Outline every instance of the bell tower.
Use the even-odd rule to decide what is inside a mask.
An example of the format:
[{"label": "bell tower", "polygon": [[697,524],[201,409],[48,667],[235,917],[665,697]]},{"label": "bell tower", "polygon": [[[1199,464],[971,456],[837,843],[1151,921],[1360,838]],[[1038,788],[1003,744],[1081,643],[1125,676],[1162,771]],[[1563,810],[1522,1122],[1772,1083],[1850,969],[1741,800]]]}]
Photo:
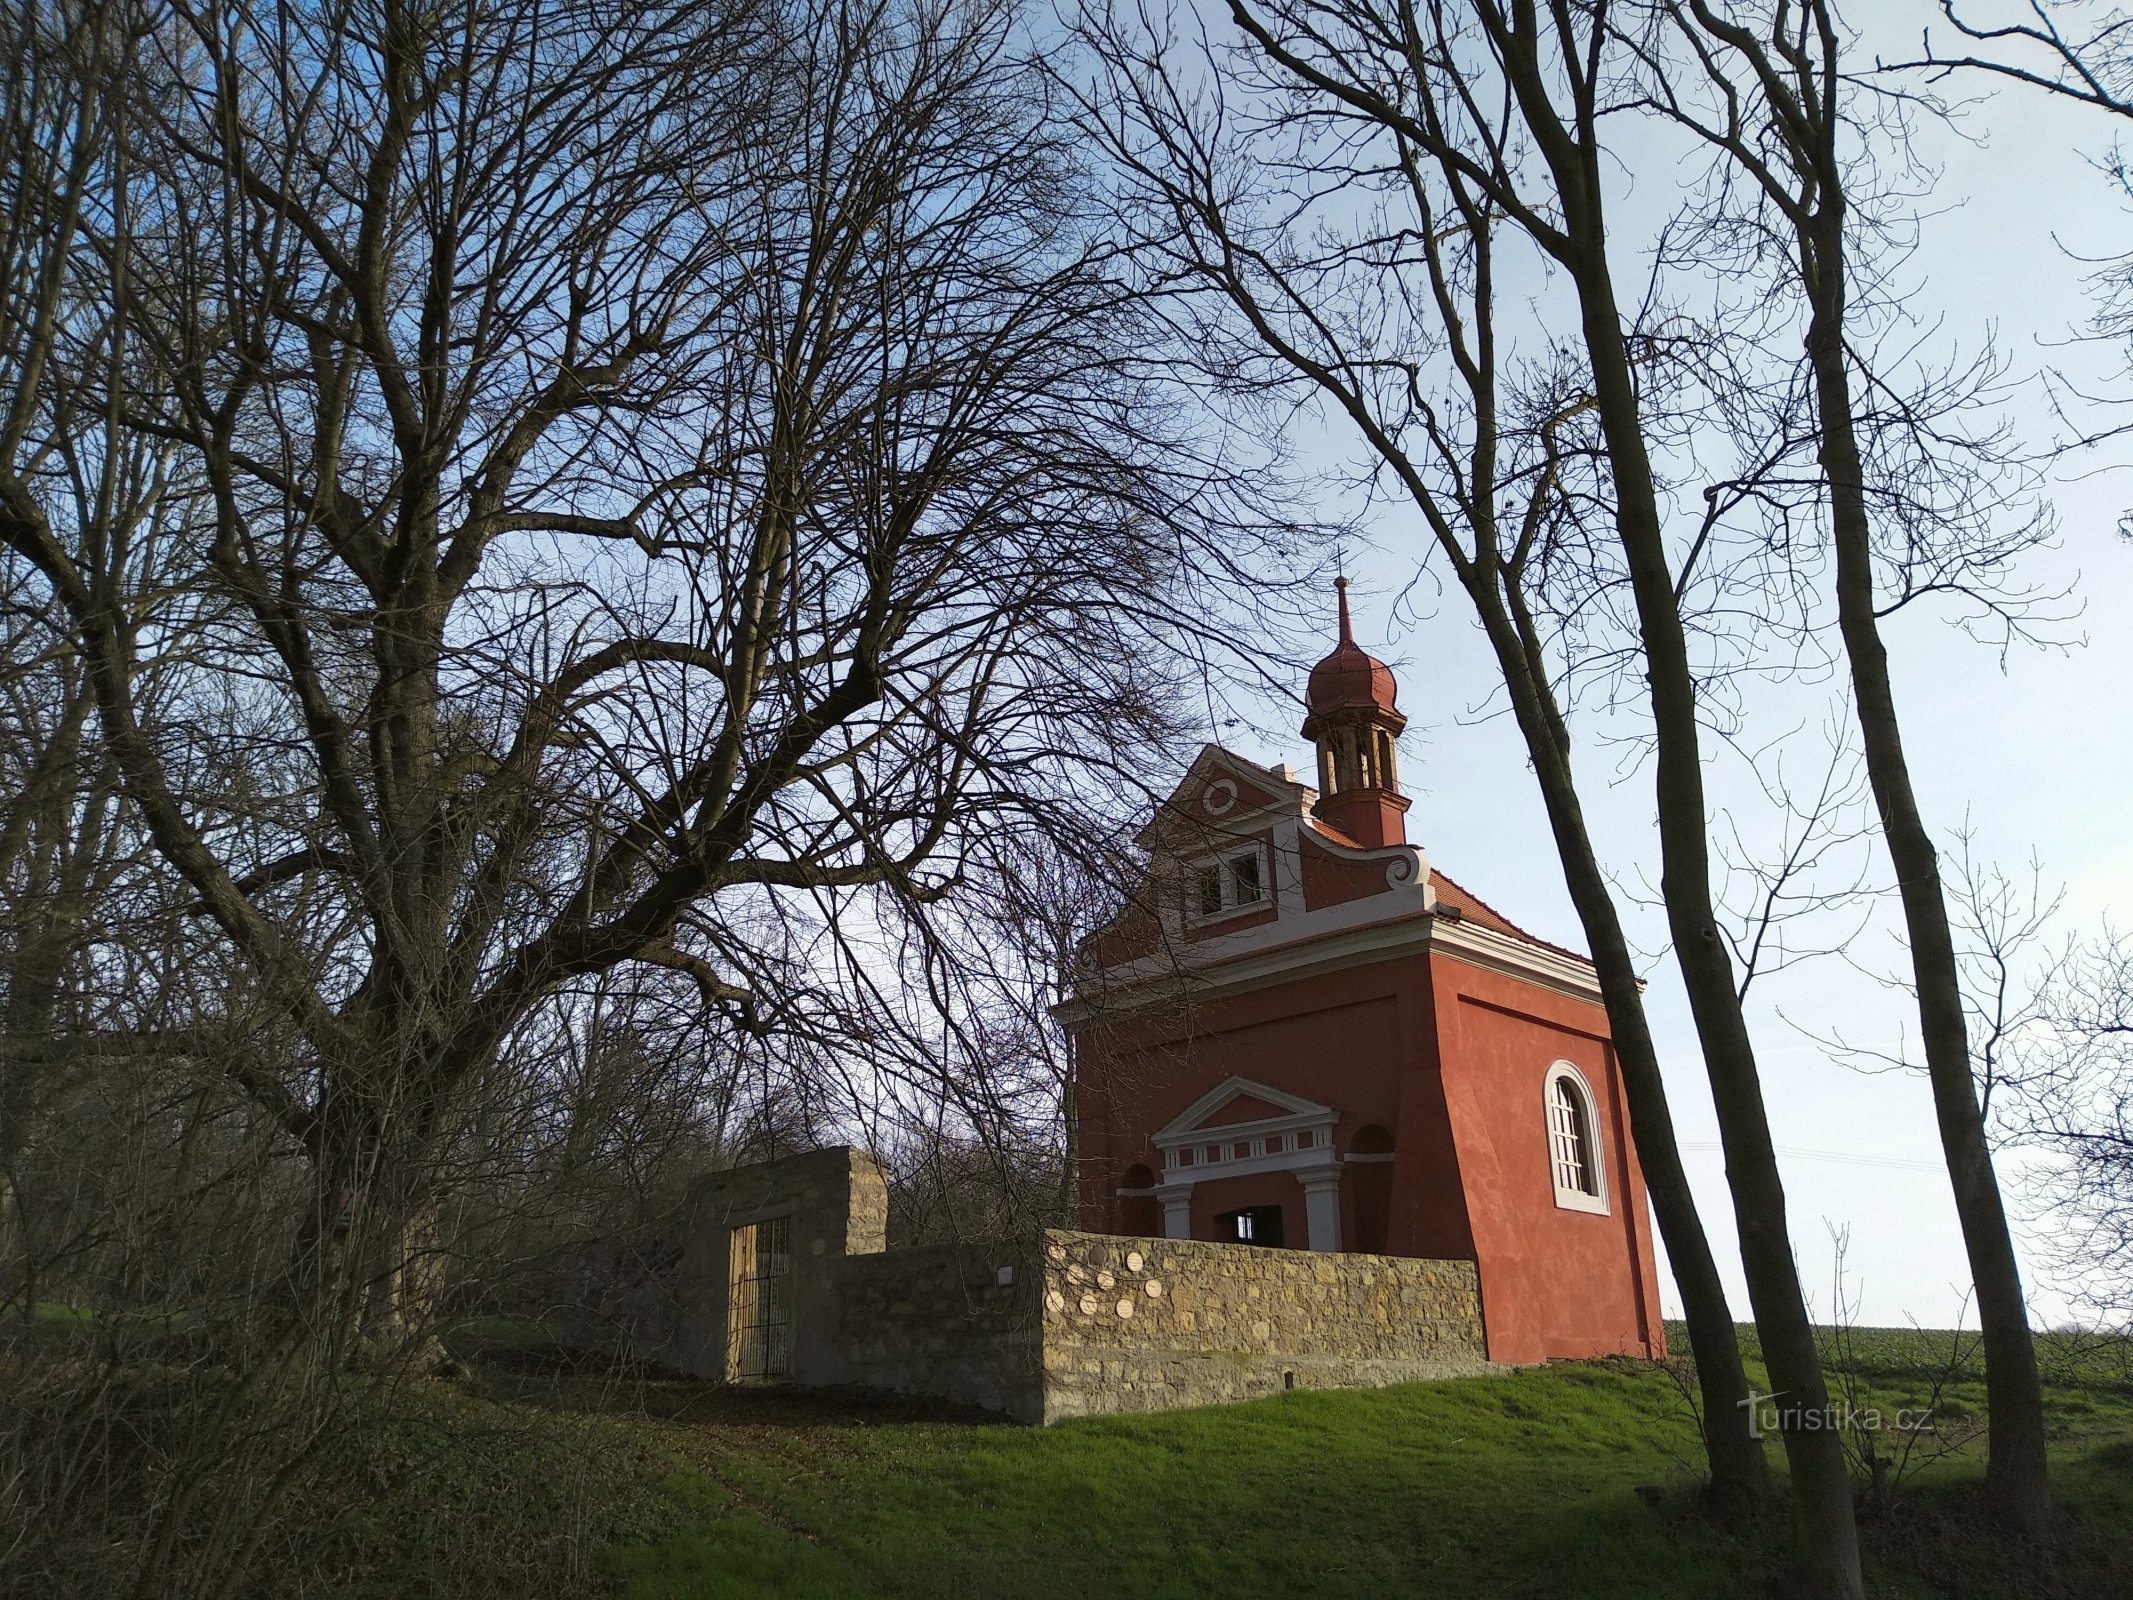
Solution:
[{"label": "bell tower", "polygon": [[1362,650],[1353,639],[1346,580],[1337,577],[1339,636],[1336,648],[1310,671],[1307,690],[1307,715],[1300,732],[1317,745],[1319,798],[1314,814],[1361,845],[1374,848],[1405,843],[1404,816],[1411,802],[1399,792],[1395,746],[1406,720],[1396,707],[1396,683],[1389,668]]}]

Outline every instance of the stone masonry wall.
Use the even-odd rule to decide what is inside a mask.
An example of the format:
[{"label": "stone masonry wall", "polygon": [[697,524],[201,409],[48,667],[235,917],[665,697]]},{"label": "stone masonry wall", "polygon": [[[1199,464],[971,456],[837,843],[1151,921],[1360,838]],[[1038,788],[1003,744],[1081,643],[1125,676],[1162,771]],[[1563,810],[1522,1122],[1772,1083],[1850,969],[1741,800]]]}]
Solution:
[{"label": "stone masonry wall", "polygon": [[883,1251],[887,1191],[880,1165],[863,1154],[839,1148],[706,1175],[692,1185],[681,1216],[638,1256],[638,1270],[585,1308],[583,1338],[683,1372],[727,1378],[728,1245],[733,1228],[775,1217],[788,1218],[792,1261],[790,1382],[806,1386],[852,1385],[979,1406],[1033,1424],[1090,1414],[1163,1410],[1249,1399],[1291,1388],[1366,1387],[1481,1371],[1487,1367],[1475,1264],[1047,1230],[1018,1239]]},{"label": "stone masonry wall", "polygon": [[939,1397],[1041,1424],[1081,1415],[1173,1409],[1255,1398],[1291,1388],[1368,1387],[1486,1371],[1476,1269],[1471,1262],[1318,1253],[1050,1230],[1025,1240],[901,1250],[841,1261],[830,1276],[841,1309],[833,1343],[844,1380],[891,1392]]},{"label": "stone masonry wall", "polygon": [[564,1342],[621,1353],[666,1368],[720,1381],[727,1376],[728,1251],[732,1228],[779,1217],[788,1219],[792,1266],[792,1379],[805,1384],[847,1382],[832,1335],[839,1311],[833,1274],[884,1249],[888,1195],[883,1169],[872,1156],[840,1147],[705,1174],[692,1182],[676,1216],[643,1240],[631,1241],[595,1274],[593,1289],[555,1319]]},{"label": "stone masonry wall", "polygon": [[837,1264],[833,1278],[841,1309],[834,1341],[846,1381],[889,1392],[942,1397],[1035,1423],[1044,1421],[1040,1316],[1033,1240],[981,1244],[955,1244],[904,1249],[880,1255],[851,1257]]},{"label": "stone masonry wall", "polygon": [[1085,1414],[1159,1410],[1253,1398],[1290,1388],[1365,1387],[1486,1371],[1477,1269],[1473,1263],[1344,1253],[1315,1253],[1227,1244],[1048,1231],[1042,1239],[1044,1422]]}]

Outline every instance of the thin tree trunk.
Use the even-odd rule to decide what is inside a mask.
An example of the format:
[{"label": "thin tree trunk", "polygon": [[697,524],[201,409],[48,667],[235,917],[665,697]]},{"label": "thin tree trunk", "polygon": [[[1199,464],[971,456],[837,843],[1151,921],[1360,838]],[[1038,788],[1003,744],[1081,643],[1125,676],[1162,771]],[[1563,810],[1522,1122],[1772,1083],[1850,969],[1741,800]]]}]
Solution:
[{"label": "thin tree trunk", "polygon": [[[1852,673],[1853,695],[1868,773],[1899,886],[1912,960],[1923,1046],[1938,1127],[1976,1295],[1984,1350],[1990,1422],[1986,1485],[1995,1512],[2007,1525],[2033,1537],[2046,1530],[2051,1508],[2041,1385],[2019,1268],[1973,1078],[1960,978],[1935,847],[1922,819],[1905,757],[1886,651],[1877,623],[1869,520],[1843,338],[1841,253],[1824,253],[1825,295],[1837,303],[1815,312],[1807,342],[1821,415],[1821,457],[1831,496],[1839,625]],[[1841,252],[1841,219],[1833,219],[1823,250]]]},{"label": "thin tree trunk", "polygon": [[1548,683],[1538,639],[1510,581],[1505,582],[1518,620],[1506,615],[1505,599],[1476,582],[1467,585],[1494,648],[1536,773],[1570,892],[1592,950],[1648,1192],[1681,1297],[1702,1403],[1701,1427],[1710,1468],[1712,1503],[1729,1520],[1749,1518],[1771,1495],[1767,1460],[1749,1414],[1750,1395],[1736,1328],[1709,1241],[1680,1159],[1669,1104],[1626,935],[1585,822],[1571,767],[1569,733]]},{"label": "thin tree trunk", "polygon": [[1656,749],[1656,786],[1664,897],[1670,930],[1713,1090],[1749,1291],[1780,1415],[1794,1495],[1794,1553],[1807,1594],[1839,1600],[1863,1597],[1851,1484],[1839,1434],[1828,1425],[1829,1397],[1791,1246],[1785,1195],[1770,1133],[1755,1054],[1713,902],[1695,689],[1638,417],[1637,402],[1596,225],[1577,278],[1600,412],[1619,495],[1618,527],[1629,565],[1648,670]]},{"label": "thin tree trunk", "polygon": [[1750,1296],[1780,1416],[1794,1496],[1794,1553],[1806,1594],[1838,1600],[1863,1597],[1850,1475],[1838,1433],[1829,1426],[1829,1397],[1792,1250],[1784,1189],[1773,1147],[1755,1054],[1712,896],[1695,684],[1664,545],[1632,380],[1604,256],[1604,233],[1596,213],[1577,206],[1571,226],[1586,246],[1575,269],[1601,422],[1616,480],[1618,529],[1628,562],[1648,670],[1656,749],[1656,783],[1663,893],[1672,938],[1712,1086]]},{"label": "thin tree trunk", "polygon": [[1696,691],[1620,314],[1611,279],[1590,81],[1574,59],[1575,129],[1562,120],[1552,100],[1556,87],[1537,55],[1538,16],[1520,4],[1518,27],[1491,26],[1513,92],[1549,170],[1561,209],[1561,240],[1554,250],[1577,293],[1597,412],[1614,480],[1617,532],[1630,573],[1653,715],[1663,894],[1671,933],[1711,1083],[1736,1213],[1744,1271],[1780,1415],[1780,1433],[1791,1469],[1797,1593],[1820,1600],[1863,1600],[1851,1481],[1839,1434],[1831,1427],[1828,1393],[1792,1251],[1783,1184],[1774,1152],[1755,1054],[1713,902]]},{"label": "thin tree trunk", "polygon": [[1814,379],[1820,461],[1831,499],[1839,626],[1852,676],[1853,698],[1867,769],[1898,882],[1909,941],[1924,1050],[1940,1136],[1979,1306],[1991,1417],[1986,1488],[2002,1521],[2031,1536],[2044,1532],[2051,1508],[2041,1387],[2020,1276],[1972,1073],[1960,977],[1935,848],[1923,821],[1910,777],[1876,605],[1870,518],[1846,345],[1849,304],[1847,222],[1850,176],[1838,150],[1841,36],[1827,0],[1807,0],[1792,31],[1759,35],[1695,0],[1697,26],[1732,49],[1751,69],[1786,159],[1774,165],[1731,130],[1720,142],[1791,223],[1800,286],[1811,311],[1804,345]]},{"label": "thin tree trunk", "polygon": [[[1713,1503],[1729,1514],[1749,1514],[1769,1496],[1769,1469],[1753,1427],[1737,1332],[1676,1144],[1665,1090],[1621,920],[1586,826],[1572,770],[1570,736],[1548,680],[1546,656],[1522,596],[1522,555],[1507,563],[1497,536],[1499,426],[1488,208],[1474,204],[1475,173],[1416,125],[1406,124],[1401,133],[1435,152],[1448,180],[1459,226],[1441,233],[1425,198],[1418,234],[1453,359],[1473,399],[1473,430],[1454,517],[1408,458],[1395,427],[1385,426],[1363,393],[1338,377],[1345,361],[1323,362],[1290,342],[1224,261],[1225,286],[1269,348],[1339,401],[1408,490],[1469,595],[1494,651],[1536,774],[1571,894],[1591,947],[1653,1209],[1680,1287],[1698,1372]],[[1238,0],[1231,14],[1248,35],[1305,83],[1327,88],[1330,78],[1304,62]],[[1445,237],[1465,236],[1475,247],[1472,284],[1454,289],[1462,275],[1441,254]],[[1468,552],[1455,529],[1456,518],[1473,527],[1475,548]],[[1222,210],[1220,197],[1196,198],[1188,210]]]}]

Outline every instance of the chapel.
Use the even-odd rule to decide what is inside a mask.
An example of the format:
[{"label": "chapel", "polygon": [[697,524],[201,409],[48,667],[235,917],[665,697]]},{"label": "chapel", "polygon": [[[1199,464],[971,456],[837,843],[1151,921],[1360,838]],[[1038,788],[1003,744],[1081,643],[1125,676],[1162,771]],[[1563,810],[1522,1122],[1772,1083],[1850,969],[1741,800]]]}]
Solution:
[{"label": "chapel", "polygon": [[1084,945],[1075,994],[1056,1013],[1072,1035],[1074,1131],[1082,1228],[1099,1233],[1475,1262],[1489,1359],[1508,1363],[1611,1354],[1664,1355],[1650,1215],[1595,969],[1587,958],[1531,935],[1440,871],[1407,835],[1411,803],[1399,781],[1400,713],[1393,673],[1354,641],[1345,578],[1338,583],[1338,643],[1309,674],[1302,736],[1315,747],[1314,782],[1209,744],[1136,838],[1148,865],[1124,912]]}]

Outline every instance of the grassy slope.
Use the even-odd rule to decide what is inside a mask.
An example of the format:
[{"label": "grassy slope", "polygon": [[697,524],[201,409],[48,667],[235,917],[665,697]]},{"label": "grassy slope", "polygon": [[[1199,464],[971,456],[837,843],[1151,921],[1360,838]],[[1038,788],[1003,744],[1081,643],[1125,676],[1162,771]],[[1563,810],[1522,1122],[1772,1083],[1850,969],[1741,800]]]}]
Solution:
[{"label": "grassy slope", "polygon": [[[1664,1373],[1622,1365],[1577,1364],[1376,1392],[1294,1394],[1258,1404],[1152,1417],[1092,1419],[1041,1431],[898,1419],[779,1400],[751,1416],[748,1402],[662,1391],[673,1411],[655,1427],[689,1463],[669,1485],[682,1503],[674,1533],[613,1552],[631,1598],[762,1595],[959,1597],[1359,1595],[1656,1597],[1781,1593],[1782,1529],[1732,1538],[1696,1517],[1687,1488],[1693,1434],[1679,1394]],[[1896,1513],[1866,1527],[1874,1590],[1884,1595],[2133,1595],[2133,1393],[2115,1354],[2110,1369],[2058,1370],[2052,1390],[2067,1525],[2049,1553],[2002,1550],[1980,1528],[1970,1501],[1978,1469],[1975,1449],[1924,1468],[1907,1484]],[[1858,1404],[1917,1405],[1929,1398],[1938,1355],[1920,1335],[1878,1334],[1860,1341]],[[1983,1406],[1974,1365],[1940,1395],[1944,1410],[1967,1414]]]},{"label": "grassy slope", "polygon": [[[1783,1526],[1730,1536],[1696,1514],[1693,1429],[1680,1391],[1664,1370],[1627,1363],[1570,1364],[1384,1391],[1296,1393],[1258,1404],[1026,1429],[839,1397],[557,1371],[553,1345],[537,1327],[479,1330],[487,1354],[467,1381],[349,1389],[315,1473],[287,1508],[287,1535],[241,1593],[363,1600],[511,1600],[624,1593],[632,1600],[874,1596],[1001,1600],[1175,1596],[1686,1597],[1783,1595]],[[2063,1519],[2048,1550],[2010,1549],[1995,1540],[1974,1505],[1980,1440],[1912,1475],[1889,1513],[1864,1524],[1872,1589],[1879,1596],[2133,1596],[2133,1342],[2044,1345]],[[1894,1410],[1933,1401],[1956,1439],[1975,1432],[1984,1397],[1975,1351],[1939,1390],[1947,1336],[1878,1332],[1856,1336],[1845,1360],[1854,1404]],[[125,1573],[133,1522],[106,1517],[17,1548],[17,1575],[49,1574],[31,1593],[99,1593],[98,1572]],[[183,1407],[161,1414],[153,1363],[129,1390],[124,1438],[143,1441],[188,1425]],[[78,1342],[72,1318],[43,1318],[45,1338]],[[62,1385],[43,1404],[78,1410]],[[16,1421],[49,1438],[43,1413]],[[0,1492],[0,1552],[12,1545]]]}]

